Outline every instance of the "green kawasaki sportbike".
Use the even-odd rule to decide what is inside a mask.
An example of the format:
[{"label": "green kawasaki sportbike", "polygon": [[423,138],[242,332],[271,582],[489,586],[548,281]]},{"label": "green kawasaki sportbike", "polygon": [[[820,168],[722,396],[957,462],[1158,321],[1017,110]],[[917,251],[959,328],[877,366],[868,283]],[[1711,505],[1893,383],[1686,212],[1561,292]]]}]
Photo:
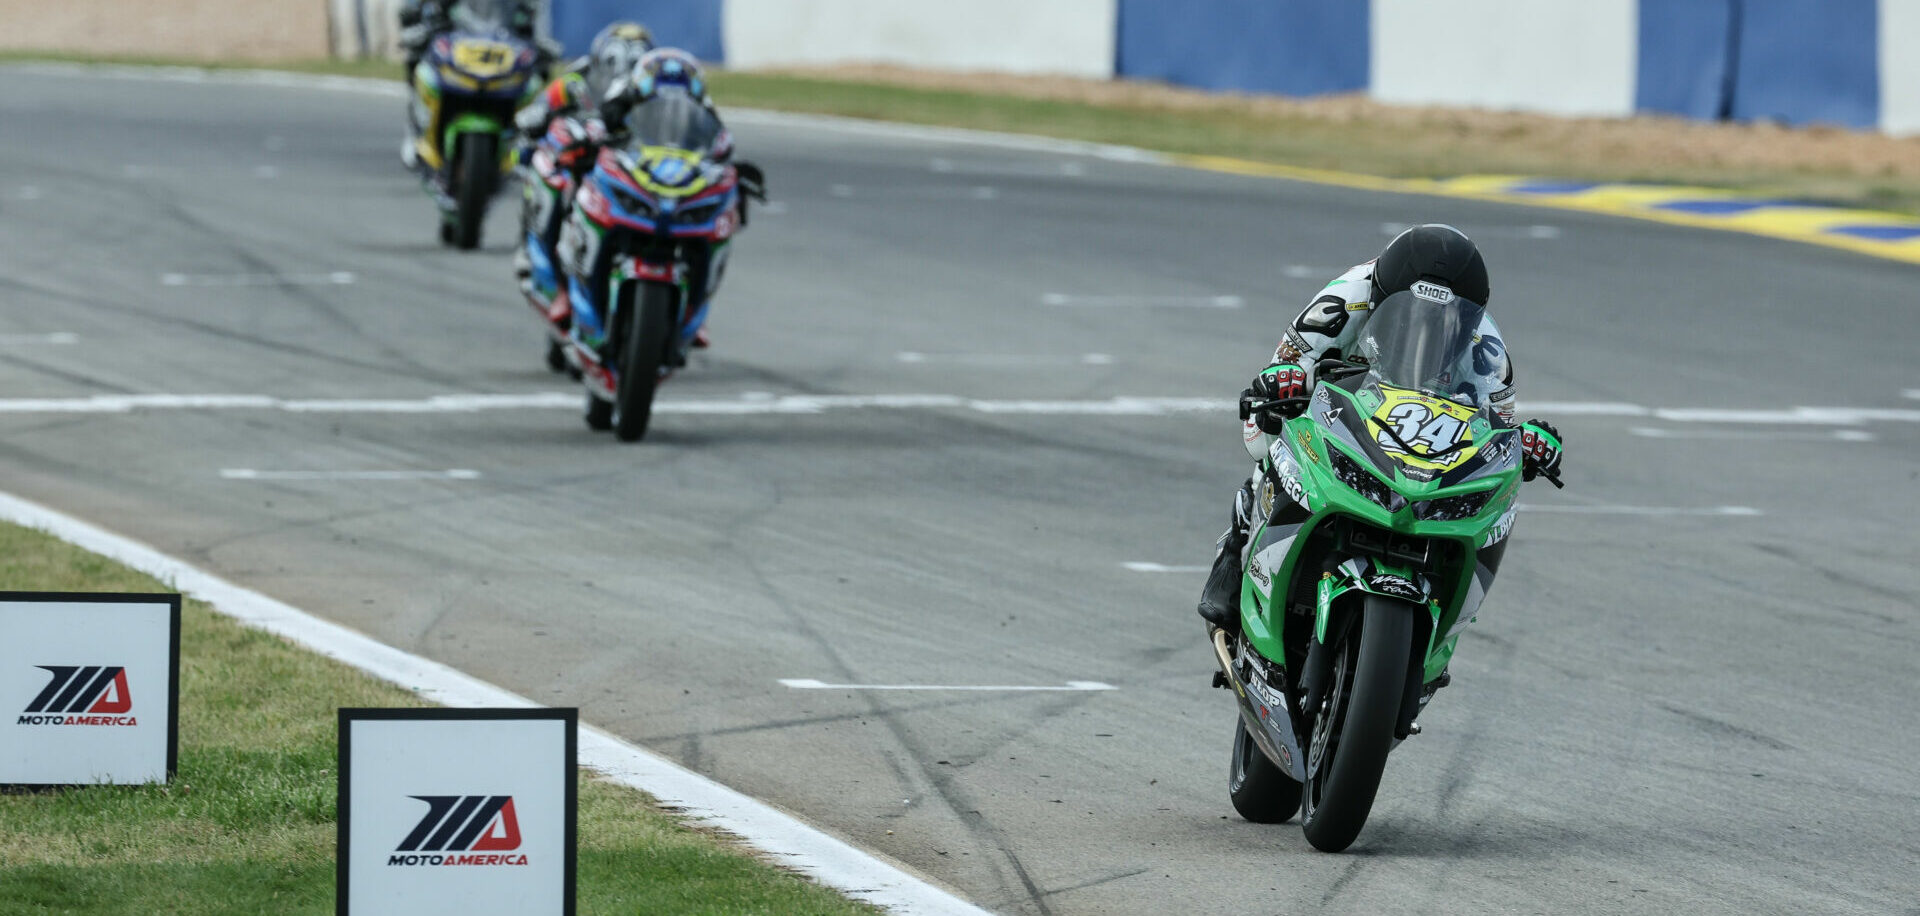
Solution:
[{"label": "green kawasaki sportbike", "polygon": [[[1265,436],[1257,523],[1250,536],[1240,601],[1240,634],[1210,627],[1221,670],[1214,683],[1234,689],[1240,705],[1229,784],[1232,803],[1247,820],[1278,823],[1300,811],[1306,838],[1321,851],[1342,851],[1354,841],[1369,815],[1389,751],[1419,728],[1415,719],[1448,679],[1447,667],[1463,628],[1472,622],[1499,566],[1513,524],[1522,473],[1521,432],[1491,410],[1487,345],[1477,337],[1481,307],[1458,299],[1443,306],[1405,291],[1378,303],[1354,355],[1366,363],[1323,362],[1310,398],[1240,403],[1243,422],[1258,411],[1305,406],[1276,436]],[[1249,442],[1264,435],[1249,422]]]}]

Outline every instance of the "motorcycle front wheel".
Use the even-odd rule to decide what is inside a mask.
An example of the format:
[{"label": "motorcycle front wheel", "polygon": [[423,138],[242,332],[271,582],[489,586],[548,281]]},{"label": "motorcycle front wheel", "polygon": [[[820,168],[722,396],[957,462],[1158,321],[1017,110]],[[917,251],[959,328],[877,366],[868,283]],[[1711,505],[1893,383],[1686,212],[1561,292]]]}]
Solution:
[{"label": "motorcycle front wheel", "polygon": [[498,136],[477,132],[461,135],[457,141],[453,166],[452,192],[456,206],[449,234],[453,245],[463,251],[478,247],[488,205],[495,191],[499,172]]},{"label": "motorcycle front wheel", "polygon": [[666,359],[669,338],[674,329],[674,306],[678,288],[666,283],[646,282],[639,285],[639,292],[630,303],[625,346],[621,354],[613,421],[616,438],[625,443],[643,439],[650,420],[652,403],[660,378],[660,370]]},{"label": "motorcycle front wheel", "polygon": [[1360,621],[1328,648],[1333,654],[1327,696],[1314,718],[1304,785],[1302,828],[1310,844],[1324,852],[1340,852],[1352,844],[1368,818],[1394,740],[1412,648],[1414,605],[1366,593]]}]

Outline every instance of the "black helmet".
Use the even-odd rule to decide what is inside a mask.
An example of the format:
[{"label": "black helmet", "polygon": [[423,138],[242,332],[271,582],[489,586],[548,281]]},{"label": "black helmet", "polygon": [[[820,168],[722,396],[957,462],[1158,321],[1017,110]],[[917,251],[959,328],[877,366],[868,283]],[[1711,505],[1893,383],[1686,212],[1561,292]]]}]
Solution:
[{"label": "black helmet", "polygon": [[1376,261],[1372,275],[1373,301],[1377,304],[1392,294],[1410,289],[1417,281],[1425,280],[1446,285],[1458,296],[1484,306],[1489,294],[1488,274],[1476,244],[1459,230],[1445,224],[1426,224],[1407,229],[1390,242]]}]

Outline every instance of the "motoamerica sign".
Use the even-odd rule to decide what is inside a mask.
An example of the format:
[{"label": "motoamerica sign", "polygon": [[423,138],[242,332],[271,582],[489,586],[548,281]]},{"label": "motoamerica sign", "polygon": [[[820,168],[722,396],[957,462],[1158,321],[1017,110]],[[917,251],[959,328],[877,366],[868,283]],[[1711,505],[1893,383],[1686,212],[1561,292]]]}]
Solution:
[{"label": "motoamerica sign", "polygon": [[339,914],[572,914],[574,903],[576,710],[569,709],[342,709],[339,713],[339,815],[336,905]]},{"label": "motoamerica sign", "polygon": [[58,785],[163,782],[170,778],[177,753],[177,700],[180,597],[174,594],[40,593],[0,592],[0,727],[0,785]]}]

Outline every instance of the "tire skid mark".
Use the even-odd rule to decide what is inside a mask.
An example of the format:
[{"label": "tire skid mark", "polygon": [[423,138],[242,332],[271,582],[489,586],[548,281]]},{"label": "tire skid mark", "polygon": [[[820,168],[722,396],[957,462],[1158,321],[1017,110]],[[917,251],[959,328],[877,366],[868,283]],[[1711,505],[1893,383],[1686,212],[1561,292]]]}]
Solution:
[{"label": "tire skid mark", "polygon": [[1341,871],[1322,895],[1319,902],[1321,906],[1326,906],[1347,889],[1367,863],[1364,852],[1348,852],[1348,856],[1356,856]]},{"label": "tire skid mark", "polygon": [[1763,733],[1704,713],[1664,701],[1654,701],[1653,705],[1685,720],[1703,732],[1719,737],[1730,737],[1757,744],[1772,750],[1793,751],[1794,747],[1786,742]]},{"label": "tire skid mark", "polygon": [[[426,367],[394,345],[366,332],[337,306],[316,290],[299,284],[281,282],[274,286],[265,288],[286,298],[305,305],[353,337],[371,345],[375,351],[397,364],[408,367],[418,377],[450,385],[459,384],[459,377]],[[163,216],[188,228],[223,248],[238,261],[252,271],[284,281],[286,274],[280,268],[243,245],[238,239],[188,211],[169,195],[163,197],[156,193],[150,198]]]},{"label": "tire skid mark", "polygon": [[[1042,892],[1002,832],[985,817],[952,777],[932,771],[927,750],[919,743],[880,694],[860,690],[859,695],[875,719],[881,721],[918,774],[910,774],[891,752],[883,755],[901,783],[910,793],[917,783],[930,787],[957,822],[973,835],[984,850],[997,854],[1012,870],[1024,892],[1019,898],[1028,902],[1041,916],[1053,916]],[[798,633],[816,646],[836,677],[852,683],[859,676],[832,645],[765,575],[750,552],[739,556],[741,566],[773,604],[792,622]],[[1004,891],[1016,891],[995,866],[996,879]]]}]

